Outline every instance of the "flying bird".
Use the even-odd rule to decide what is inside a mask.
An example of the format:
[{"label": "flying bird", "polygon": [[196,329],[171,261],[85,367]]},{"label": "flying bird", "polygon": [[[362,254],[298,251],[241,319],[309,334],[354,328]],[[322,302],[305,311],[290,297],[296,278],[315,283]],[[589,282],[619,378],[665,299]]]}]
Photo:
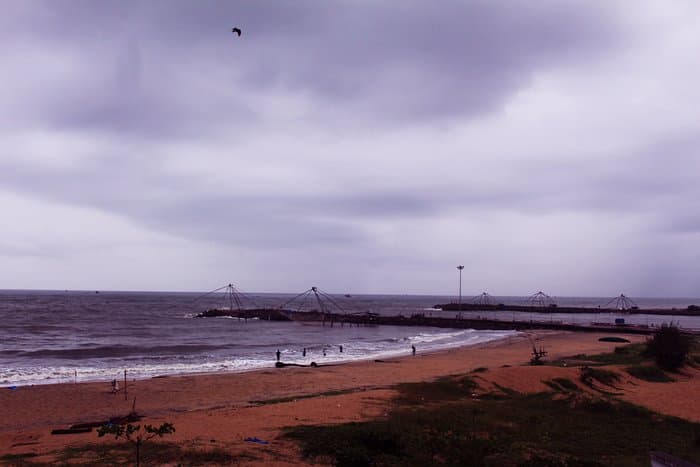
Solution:
[{"label": "flying bird", "polygon": [[239,38],[240,37],[242,32],[240,28],[236,27],[232,28],[232,33],[237,34]]}]

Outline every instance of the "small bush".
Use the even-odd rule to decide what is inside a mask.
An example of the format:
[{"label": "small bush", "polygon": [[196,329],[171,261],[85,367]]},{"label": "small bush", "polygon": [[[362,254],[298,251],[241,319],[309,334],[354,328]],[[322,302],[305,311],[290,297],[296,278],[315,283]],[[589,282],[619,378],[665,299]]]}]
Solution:
[{"label": "small bush", "polygon": [[691,341],[689,337],[682,334],[677,327],[670,325],[663,325],[646,344],[646,354],[654,359],[659,367],[671,371],[676,370],[683,366],[691,345]]},{"label": "small bush", "polygon": [[600,354],[590,355],[581,354],[566,358],[565,361],[560,360],[553,363],[561,365],[564,362],[569,366],[579,366],[583,365],[588,366],[621,365],[638,365],[649,358],[642,355],[646,348],[644,344],[638,344],[634,343],[615,347],[613,352]]},{"label": "small bush", "polygon": [[642,365],[637,365],[635,366],[627,367],[625,371],[634,377],[645,381],[654,382],[671,382],[676,381],[670,377],[656,366]]},{"label": "small bush", "polygon": [[572,392],[579,391],[579,387],[572,381],[568,378],[558,377],[548,381],[544,381],[544,385],[545,384],[554,390],[560,392]]},{"label": "small bush", "polygon": [[470,397],[474,390],[478,388],[478,384],[469,377],[465,376],[460,378],[441,378],[433,382],[403,383],[396,386],[400,393],[396,400],[397,402],[410,405],[418,405],[431,402],[458,400],[463,398]]},{"label": "small bush", "polygon": [[615,383],[619,380],[620,376],[615,372],[598,368],[586,367],[581,368],[580,380],[589,387],[593,387],[594,380],[595,381],[605,385],[613,387]]},{"label": "small bush", "polygon": [[578,387],[574,382],[567,378],[563,378],[559,377],[561,378],[554,378],[553,381],[563,388],[570,391],[576,391],[579,389]]}]

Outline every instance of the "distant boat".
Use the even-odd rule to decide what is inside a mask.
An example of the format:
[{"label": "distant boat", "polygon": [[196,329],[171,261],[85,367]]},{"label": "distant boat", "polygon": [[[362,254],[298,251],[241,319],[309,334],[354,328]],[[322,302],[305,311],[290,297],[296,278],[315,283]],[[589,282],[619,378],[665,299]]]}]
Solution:
[{"label": "distant boat", "polygon": [[348,294],[343,295],[347,298],[351,298],[351,296],[352,295]]}]

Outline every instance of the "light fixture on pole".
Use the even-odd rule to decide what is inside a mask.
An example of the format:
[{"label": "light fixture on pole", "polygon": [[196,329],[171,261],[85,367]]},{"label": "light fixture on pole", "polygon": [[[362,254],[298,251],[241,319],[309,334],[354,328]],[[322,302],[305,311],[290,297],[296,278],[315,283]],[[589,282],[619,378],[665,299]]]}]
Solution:
[{"label": "light fixture on pole", "polygon": [[465,267],[462,265],[458,265],[457,268],[459,271],[459,303],[458,308],[459,312],[458,316],[460,320],[461,318],[461,313],[462,309],[461,305],[462,301],[462,271]]}]

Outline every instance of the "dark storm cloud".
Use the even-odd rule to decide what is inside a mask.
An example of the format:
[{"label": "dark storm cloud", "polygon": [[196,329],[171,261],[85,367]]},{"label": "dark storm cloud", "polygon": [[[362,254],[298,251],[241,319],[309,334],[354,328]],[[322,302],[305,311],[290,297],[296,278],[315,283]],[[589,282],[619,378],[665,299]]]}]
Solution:
[{"label": "dark storm cloud", "polygon": [[[346,121],[430,121],[437,117],[477,115],[497,108],[538,70],[601,52],[615,38],[609,19],[585,2],[496,2],[477,0],[440,2],[439,8],[429,2],[406,1],[398,2],[275,2],[274,7],[262,2],[74,2],[30,4],[5,34],[23,38],[23,45],[42,47],[60,57],[65,54],[74,67],[70,75],[51,80],[51,64],[38,60],[18,65],[24,74],[47,72],[44,99],[35,103],[33,117],[53,127],[89,131],[98,130],[149,137],[195,135],[199,132],[233,131],[264,118],[246,99],[246,95],[276,91],[308,97],[312,112],[338,114]],[[231,24],[243,27],[244,35],[238,39],[230,33]]]},{"label": "dark storm cloud", "polygon": [[[324,113],[339,113],[343,120],[382,121],[384,125],[462,115],[472,116],[497,107],[537,70],[600,50],[612,35],[608,20],[582,2],[564,6],[557,2],[500,4],[486,1],[447,1],[438,8],[426,2],[276,2],[273,8],[260,2],[113,2],[76,1],[64,3],[36,2],[17,9],[14,20],[4,22],[4,33],[21,57],[7,85],[19,82],[31,91],[6,107],[10,121],[89,136],[109,133],[122,142],[118,150],[106,146],[72,169],[56,172],[46,168],[5,163],[2,184],[52,200],[95,207],[128,216],[148,225],[198,238],[247,244],[299,245],[305,236],[318,241],[352,242],[363,237],[342,222],[316,219],[320,216],[349,220],[404,216],[432,216],[456,203],[437,194],[413,193],[410,186],[404,191],[330,194],[304,196],[288,193],[275,199],[256,195],[233,195],[228,199],[209,199],[200,180],[163,174],[169,158],[153,153],[148,141],[204,138],[214,132],[233,134],[267,123],[253,96],[273,92],[308,98],[315,125],[324,126]],[[504,194],[464,193],[458,203],[471,206],[528,201],[510,189]],[[230,34],[231,24],[244,28],[241,39]]]},{"label": "dark storm cloud", "polygon": [[[75,239],[71,228],[62,236],[35,232],[45,226],[30,215],[0,245],[0,256],[21,257],[45,251],[67,252],[67,260],[103,256],[131,272],[122,251],[172,265],[188,255],[186,268],[216,277],[230,266],[212,269],[203,257],[239,256],[241,270],[265,285],[269,275],[264,259],[295,265],[317,246],[323,249],[296,278],[306,282],[314,274],[385,281],[384,288],[405,291],[404,279],[388,279],[397,270],[419,290],[445,287],[439,268],[461,255],[475,257],[472,280],[482,273],[518,291],[539,261],[555,286],[570,284],[571,271],[561,258],[577,261],[591,280],[590,290],[607,285],[598,275],[622,263],[627,284],[644,275],[630,270],[654,270],[659,252],[670,245],[680,259],[698,232],[696,174],[700,172],[697,136],[697,117],[677,96],[695,88],[668,77],[682,70],[694,82],[680,43],[661,27],[651,32],[649,10],[620,19],[620,6],[582,1],[302,1],[126,1],[118,2],[70,1],[9,2],[0,19],[0,133],[6,142],[0,150],[0,189],[17,211],[35,208],[85,229],[85,238],[108,236],[120,251],[109,253]],[[230,33],[233,25],[244,29],[240,38]],[[62,209],[61,204],[90,209]]]}]

